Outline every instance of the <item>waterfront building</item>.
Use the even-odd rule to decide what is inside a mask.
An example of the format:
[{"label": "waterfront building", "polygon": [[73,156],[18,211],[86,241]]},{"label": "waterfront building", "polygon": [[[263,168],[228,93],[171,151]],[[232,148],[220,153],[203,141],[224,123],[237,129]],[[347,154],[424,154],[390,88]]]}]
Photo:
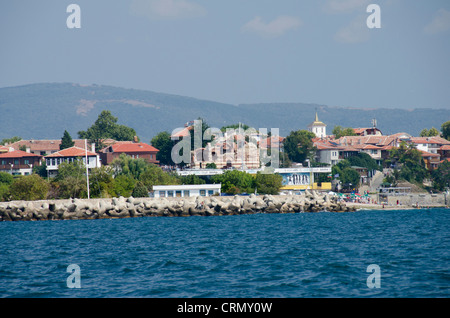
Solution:
[{"label": "waterfront building", "polygon": [[9,173],[13,175],[28,175],[32,174],[32,168],[40,165],[40,161],[42,156],[19,150],[15,150],[11,151],[5,152],[0,152],[0,172],[5,172]]},{"label": "waterfront building", "polygon": [[[49,177],[55,177],[58,172],[59,165],[64,162],[73,162],[78,159],[82,161],[86,166],[86,154],[87,156],[87,165],[88,169],[96,168],[101,166],[100,159],[99,155],[93,151],[88,151],[84,149],[75,146],[73,147],[67,148],[46,156],[44,157],[46,162],[47,170]],[[94,150],[96,146],[92,145],[93,149]]]},{"label": "waterfront building", "polygon": [[133,159],[144,158],[147,162],[155,164],[159,164],[159,160],[156,160],[156,156],[159,150],[152,146],[148,144],[136,141],[119,141],[113,142],[108,146],[99,151],[101,161],[103,165],[107,165],[111,164],[114,159],[118,158],[121,154],[125,154]]},{"label": "waterfront building", "polygon": [[[27,152],[39,155],[44,156],[54,153],[60,150],[61,139],[45,140],[37,140],[31,139],[29,140],[22,140],[9,144],[8,147],[12,147],[16,150],[24,150]],[[79,148],[85,149],[85,139],[73,139],[74,145]],[[92,145],[88,145],[89,148]]]},{"label": "waterfront building", "polygon": [[153,186],[153,197],[157,198],[164,197],[182,197],[205,196],[221,195],[221,184],[197,184],[195,185],[157,185]]}]

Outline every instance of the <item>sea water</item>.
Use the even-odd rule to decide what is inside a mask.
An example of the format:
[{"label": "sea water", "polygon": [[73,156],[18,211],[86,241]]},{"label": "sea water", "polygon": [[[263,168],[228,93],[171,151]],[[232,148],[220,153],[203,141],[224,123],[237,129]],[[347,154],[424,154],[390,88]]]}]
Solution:
[{"label": "sea water", "polygon": [[[364,211],[349,213],[328,213],[266,214],[202,217],[153,217],[118,219],[52,221],[0,222],[1,245],[0,252],[0,297],[147,297],[151,298],[210,297],[292,298],[307,297],[450,297],[449,209],[423,209],[422,210]],[[370,270],[378,267],[377,273]],[[75,273],[72,268],[80,269]]]}]

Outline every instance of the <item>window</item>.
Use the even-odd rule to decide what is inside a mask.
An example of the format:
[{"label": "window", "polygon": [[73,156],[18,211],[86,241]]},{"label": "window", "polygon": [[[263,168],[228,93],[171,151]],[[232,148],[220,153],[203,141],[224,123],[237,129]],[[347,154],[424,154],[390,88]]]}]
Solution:
[{"label": "window", "polygon": [[159,191],[159,196],[161,197],[165,197],[166,196],[166,192],[164,191]]},{"label": "window", "polygon": [[45,156],[46,155],[45,151],[41,151],[41,156]]},{"label": "window", "polygon": [[168,197],[173,197],[174,195],[174,191],[173,190],[169,190],[168,193]]},{"label": "window", "polygon": [[55,158],[50,159],[52,160],[52,164],[50,165],[54,165],[52,166],[56,165],[56,161]]},{"label": "window", "polygon": [[24,159],[24,164],[29,165],[29,160],[28,159]]},{"label": "window", "polygon": [[184,190],[184,197],[189,197],[190,195],[190,191],[188,190]]},{"label": "window", "polygon": [[206,190],[200,190],[200,196],[206,196]]},{"label": "window", "polygon": [[211,196],[214,194],[214,190],[208,190],[208,195]]},{"label": "window", "polygon": [[2,161],[2,165],[6,165],[6,160],[2,160],[1,163]]},{"label": "window", "polygon": [[14,159],[14,163],[15,165],[19,165],[19,159]]},{"label": "window", "polygon": [[181,197],[182,195],[182,191],[181,190],[177,190],[176,193],[176,197]]}]

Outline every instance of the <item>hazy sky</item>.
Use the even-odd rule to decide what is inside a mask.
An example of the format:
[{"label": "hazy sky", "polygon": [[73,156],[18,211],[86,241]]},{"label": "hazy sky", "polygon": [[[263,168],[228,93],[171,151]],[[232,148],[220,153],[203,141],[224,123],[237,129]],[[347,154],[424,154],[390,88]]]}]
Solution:
[{"label": "hazy sky", "polygon": [[[234,104],[264,102],[299,102],[351,107],[403,107],[408,108],[429,107],[450,109],[450,0],[271,0],[52,0],[15,0],[0,2],[0,87],[13,86],[41,82],[68,82],[118,86],[187,96]],[[370,3],[378,4],[381,9],[381,28],[368,29],[366,22],[370,14],[365,11]],[[71,3],[78,4],[81,10],[81,28],[68,29],[66,22],[70,14],[65,11]]]}]

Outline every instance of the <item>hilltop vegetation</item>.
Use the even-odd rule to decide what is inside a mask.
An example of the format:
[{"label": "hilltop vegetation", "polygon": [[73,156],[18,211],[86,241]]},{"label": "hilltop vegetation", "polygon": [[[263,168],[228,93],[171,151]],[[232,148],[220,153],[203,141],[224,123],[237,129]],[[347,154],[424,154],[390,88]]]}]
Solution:
[{"label": "hilltop vegetation", "polygon": [[279,128],[281,136],[286,136],[292,131],[306,128],[313,119],[316,110],[321,121],[327,124],[327,130],[330,134],[334,126],[351,127],[366,127],[371,125],[371,119],[376,118],[380,129],[386,134],[405,132],[418,136],[423,127],[440,127],[443,118],[448,118],[448,109],[416,109],[412,110],[398,109],[354,109],[302,103],[274,103],[233,105],[181,96],[159,93],[148,91],[96,85],[81,85],[69,83],[45,83],[13,87],[0,88],[0,110],[2,114],[0,121],[2,128],[0,132],[0,140],[14,136],[20,136],[25,139],[55,139],[60,137],[61,132],[67,130],[71,136],[76,136],[77,132],[86,130],[104,109],[109,110],[120,119],[118,124],[125,125],[135,130],[142,141],[149,142],[158,132],[165,131],[172,132],[175,128],[182,127],[186,121],[200,117],[205,119],[211,126],[218,128],[244,121],[248,126],[256,128]]}]

